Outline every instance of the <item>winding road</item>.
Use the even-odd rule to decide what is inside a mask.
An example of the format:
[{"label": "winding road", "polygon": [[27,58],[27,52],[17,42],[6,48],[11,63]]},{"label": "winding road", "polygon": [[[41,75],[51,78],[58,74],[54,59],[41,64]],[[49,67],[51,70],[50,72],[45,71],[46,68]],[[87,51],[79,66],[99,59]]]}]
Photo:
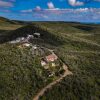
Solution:
[{"label": "winding road", "polygon": [[39,100],[39,97],[43,95],[47,90],[53,87],[53,86],[61,81],[63,80],[61,79],[64,79],[67,75],[71,75],[74,74],[70,71],[68,69],[67,65],[63,64],[63,68],[65,71],[63,75],[56,80],[55,80],[46,86],[42,89],[41,88],[41,92],[40,90],[34,97],[33,100]]}]

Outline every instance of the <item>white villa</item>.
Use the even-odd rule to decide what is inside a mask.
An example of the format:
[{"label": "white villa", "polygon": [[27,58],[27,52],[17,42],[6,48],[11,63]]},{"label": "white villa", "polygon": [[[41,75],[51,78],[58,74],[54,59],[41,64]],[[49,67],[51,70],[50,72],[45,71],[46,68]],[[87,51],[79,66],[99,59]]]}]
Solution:
[{"label": "white villa", "polygon": [[39,33],[34,33],[34,37],[35,37],[39,38],[41,34]]}]

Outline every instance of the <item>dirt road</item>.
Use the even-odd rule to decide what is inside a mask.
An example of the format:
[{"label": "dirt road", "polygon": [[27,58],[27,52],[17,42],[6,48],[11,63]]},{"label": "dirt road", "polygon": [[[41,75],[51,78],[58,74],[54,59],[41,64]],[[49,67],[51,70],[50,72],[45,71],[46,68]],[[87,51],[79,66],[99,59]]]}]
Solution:
[{"label": "dirt road", "polygon": [[62,81],[62,79],[66,77],[68,75],[72,75],[72,72],[68,70],[68,67],[64,64],[63,63],[63,68],[65,71],[63,75],[56,80],[49,84],[45,87],[42,89],[41,88],[41,92],[40,90],[38,94],[37,92],[37,95],[32,99],[34,100],[38,100],[40,96],[41,96],[49,89],[53,87],[53,86],[61,81]]}]

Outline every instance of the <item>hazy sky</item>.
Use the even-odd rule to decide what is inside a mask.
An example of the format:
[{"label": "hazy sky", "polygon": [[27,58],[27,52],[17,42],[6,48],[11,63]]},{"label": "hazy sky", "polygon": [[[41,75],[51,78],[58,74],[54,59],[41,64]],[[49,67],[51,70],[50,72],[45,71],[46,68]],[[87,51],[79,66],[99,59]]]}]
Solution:
[{"label": "hazy sky", "polygon": [[3,16],[12,19],[20,20],[37,21],[71,21],[88,22],[100,22],[100,0],[0,0],[0,16]]}]

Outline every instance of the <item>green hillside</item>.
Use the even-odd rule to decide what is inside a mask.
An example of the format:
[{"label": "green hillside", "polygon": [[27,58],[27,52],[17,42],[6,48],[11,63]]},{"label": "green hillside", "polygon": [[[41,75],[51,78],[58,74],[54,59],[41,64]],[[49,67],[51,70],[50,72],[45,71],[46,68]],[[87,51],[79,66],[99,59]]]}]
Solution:
[{"label": "green hillside", "polygon": [[50,78],[48,78],[46,70],[43,69],[40,64],[40,60],[38,57],[34,57],[29,53],[29,49],[27,48],[23,49],[19,49],[16,44],[9,44],[8,42],[12,40],[14,40],[19,37],[25,37],[29,34],[33,34],[37,32],[41,34],[41,37],[39,39],[33,40],[31,42],[38,45],[48,48],[52,49],[59,57],[62,61],[68,65],[70,70],[73,72],[73,76],[66,76],[60,83],[56,85],[51,89],[47,91],[44,95],[40,97],[40,100],[99,100],[100,96],[100,43],[100,25],[92,24],[71,23],[61,22],[32,22],[32,23],[28,25],[22,26],[21,27],[14,30],[5,31],[5,26],[0,26],[4,31],[0,33],[1,37],[0,38],[0,100],[31,100],[41,88],[46,86],[47,84],[56,79],[56,77]]},{"label": "green hillside", "polygon": [[0,33],[4,31],[14,30],[24,25],[24,22],[18,21],[9,20],[9,19],[2,17],[0,17]]},{"label": "green hillside", "polygon": [[54,34],[56,34],[61,38],[63,38],[60,40],[64,40],[64,44],[61,45],[57,47],[56,52],[63,61],[69,65],[70,71],[71,69],[74,73],[74,75],[72,76],[67,77],[61,82],[53,88],[49,90],[42,96],[40,100],[56,100],[54,99],[61,100],[89,100],[93,99],[95,100],[99,100],[100,92],[99,93],[100,85],[99,87],[100,81],[100,59],[100,26],[98,25],[90,25],[66,23],[44,23],[41,25],[49,29],[47,30],[54,31]]}]

